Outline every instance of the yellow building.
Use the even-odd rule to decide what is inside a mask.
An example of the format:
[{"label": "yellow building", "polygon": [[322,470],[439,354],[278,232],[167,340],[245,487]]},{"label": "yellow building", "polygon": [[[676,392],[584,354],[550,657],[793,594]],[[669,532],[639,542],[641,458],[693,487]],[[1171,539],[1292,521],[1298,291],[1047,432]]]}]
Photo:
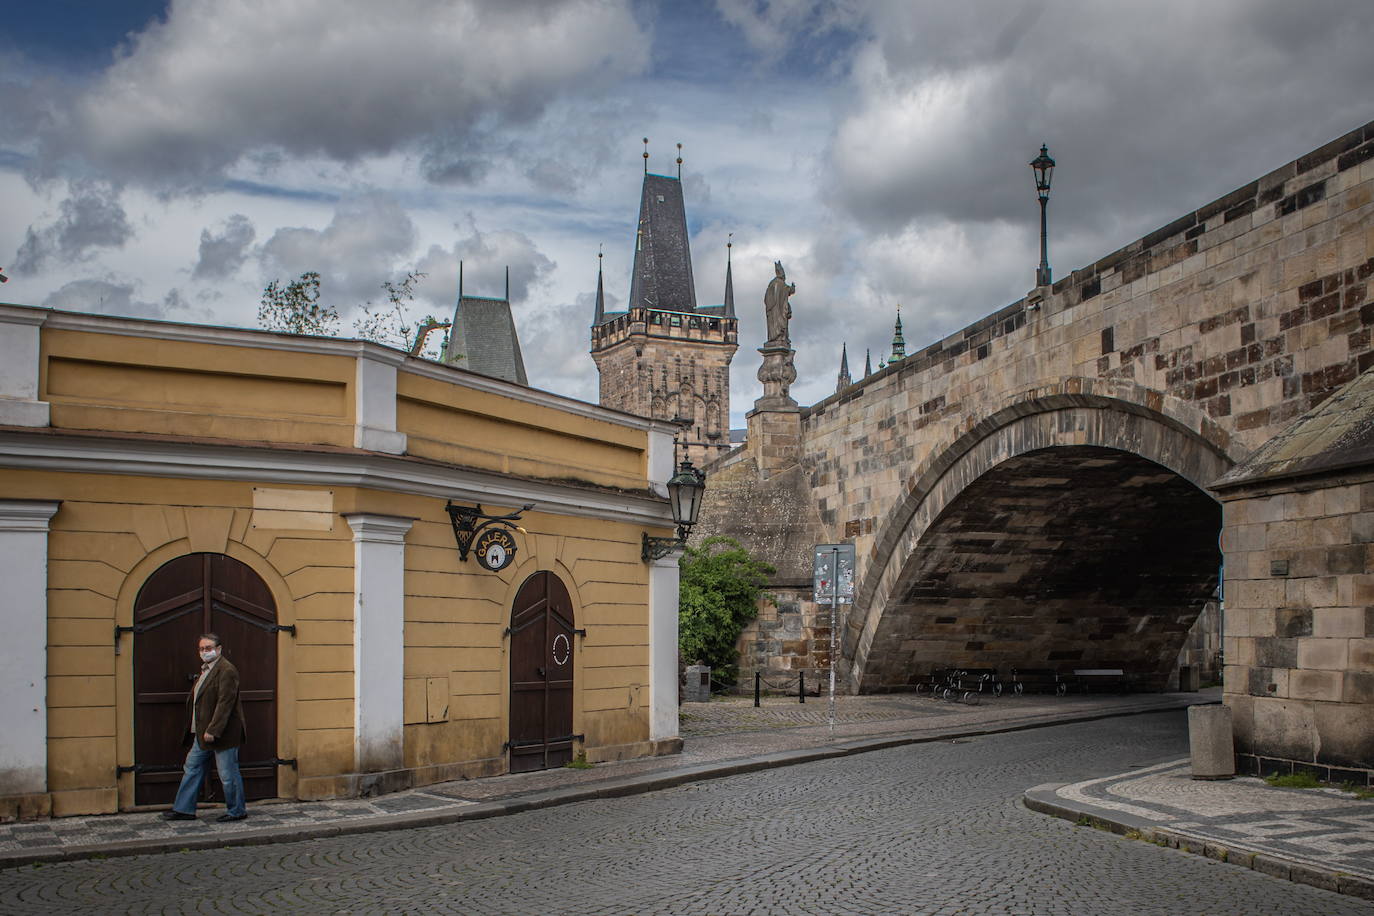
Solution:
[{"label": "yellow building", "polygon": [[[641,536],[671,534],[664,484],[673,471],[672,426],[430,362],[373,343],[107,317],[0,304],[0,692],[0,817],[98,813],[168,803],[179,777],[183,700],[197,666],[195,637],[213,629],[241,673],[249,736],[241,754],[250,797],[328,798],[555,765],[581,753],[592,761],[671,752],[681,747],[677,734],[677,572],[675,559],[641,561]],[[520,518],[487,526],[462,558],[449,505]]]}]

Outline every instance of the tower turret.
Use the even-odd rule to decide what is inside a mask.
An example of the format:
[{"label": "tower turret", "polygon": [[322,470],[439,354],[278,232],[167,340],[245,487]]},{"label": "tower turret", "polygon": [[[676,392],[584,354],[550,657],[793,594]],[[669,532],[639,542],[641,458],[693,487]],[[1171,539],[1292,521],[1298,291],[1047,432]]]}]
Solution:
[{"label": "tower turret", "polygon": [[842,354],[840,368],[837,380],[837,393],[850,386],[852,382],[847,360],[847,343],[842,343]]}]

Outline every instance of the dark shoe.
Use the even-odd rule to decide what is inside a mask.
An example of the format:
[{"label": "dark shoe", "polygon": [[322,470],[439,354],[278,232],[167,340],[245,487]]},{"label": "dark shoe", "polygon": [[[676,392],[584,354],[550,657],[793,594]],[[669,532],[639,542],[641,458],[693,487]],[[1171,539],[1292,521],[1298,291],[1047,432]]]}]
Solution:
[{"label": "dark shoe", "polygon": [[196,820],[196,814],[185,813],[174,810],[169,810],[162,813],[161,817],[165,820],[171,821],[188,820]]},{"label": "dark shoe", "polygon": [[237,815],[237,816],[225,813],[215,819],[219,822],[232,822],[244,820],[247,816],[246,814]]}]

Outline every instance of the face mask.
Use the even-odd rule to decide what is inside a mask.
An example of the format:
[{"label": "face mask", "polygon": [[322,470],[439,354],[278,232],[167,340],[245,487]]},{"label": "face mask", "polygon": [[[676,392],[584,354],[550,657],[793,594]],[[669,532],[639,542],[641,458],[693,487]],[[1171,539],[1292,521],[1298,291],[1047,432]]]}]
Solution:
[{"label": "face mask", "polygon": [[218,649],[210,649],[206,650],[200,651],[200,656],[205,664],[214,661],[218,656]]}]

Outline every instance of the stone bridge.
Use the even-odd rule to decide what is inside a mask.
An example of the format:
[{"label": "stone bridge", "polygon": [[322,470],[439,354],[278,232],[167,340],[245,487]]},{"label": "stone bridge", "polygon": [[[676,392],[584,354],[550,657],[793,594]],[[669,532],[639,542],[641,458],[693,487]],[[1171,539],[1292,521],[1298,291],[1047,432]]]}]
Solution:
[{"label": "stone bridge", "polygon": [[938,666],[1125,668],[1156,689],[1165,685],[1185,635],[1220,583],[1222,510],[1208,485],[1373,364],[1374,130],[1372,123],[1260,178],[809,407],[756,406],[746,444],[710,466],[705,520],[694,537],[724,532],[738,538],[775,563],[778,607],[766,613],[745,647],[744,668],[818,670],[828,665],[829,618],[808,601],[811,544],[853,540],[859,558],[856,601],[843,620],[840,667],[854,693],[904,688]]}]

